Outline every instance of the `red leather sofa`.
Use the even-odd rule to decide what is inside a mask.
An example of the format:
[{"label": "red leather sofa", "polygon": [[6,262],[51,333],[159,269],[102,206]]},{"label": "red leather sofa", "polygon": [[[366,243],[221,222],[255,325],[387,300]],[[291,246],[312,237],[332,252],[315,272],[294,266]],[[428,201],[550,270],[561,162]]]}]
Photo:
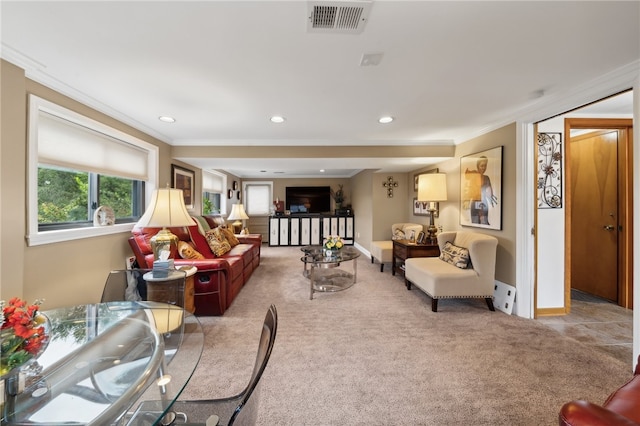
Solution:
[{"label": "red leather sofa", "polygon": [[[172,253],[176,267],[186,265],[192,265],[196,267],[197,271],[194,276],[194,291],[195,314],[200,316],[223,315],[260,263],[260,254],[262,239],[261,234],[253,234],[236,236],[240,243],[222,256],[215,256],[210,249],[205,237],[199,230],[198,224],[187,227],[169,228],[180,240],[190,242],[198,252],[203,255],[206,259],[182,259]],[[129,243],[135,255],[139,267],[151,269],[153,265],[153,255],[149,240],[161,229],[155,228],[143,228],[135,227],[132,231],[133,236],[129,238]],[[214,228],[224,223],[223,218],[213,216],[205,218],[210,227]]]},{"label": "red leather sofa", "polygon": [[559,426],[573,426],[584,425],[593,426],[640,425],[640,356],[633,375],[630,380],[610,395],[602,406],[587,401],[581,400],[572,401],[565,404],[561,409],[559,415]]}]

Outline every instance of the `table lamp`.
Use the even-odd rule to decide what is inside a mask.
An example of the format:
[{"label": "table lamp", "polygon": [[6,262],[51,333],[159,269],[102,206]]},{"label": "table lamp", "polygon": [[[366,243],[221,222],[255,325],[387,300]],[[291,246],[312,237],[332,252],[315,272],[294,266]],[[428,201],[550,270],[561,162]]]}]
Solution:
[{"label": "table lamp", "polygon": [[428,237],[431,242],[436,240],[437,229],[434,223],[434,217],[436,209],[433,202],[446,201],[447,199],[446,174],[438,173],[427,173],[419,176],[418,189],[418,201],[426,201],[430,202],[429,210],[430,216],[430,223],[427,229]]},{"label": "table lamp", "polygon": [[151,200],[145,212],[136,225],[138,227],[150,227],[163,228],[149,240],[154,256],[154,260],[167,260],[175,255],[177,251],[178,237],[170,232],[166,227],[177,227],[194,225],[195,223],[189,214],[184,203],[183,191],[179,189],[170,188],[156,189],[152,195]]},{"label": "table lamp", "polygon": [[231,224],[234,228],[234,233],[238,234],[237,228],[244,229],[244,220],[249,219],[244,209],[243,204],[233,204],[231,212],[227,219],[236,221]]}]

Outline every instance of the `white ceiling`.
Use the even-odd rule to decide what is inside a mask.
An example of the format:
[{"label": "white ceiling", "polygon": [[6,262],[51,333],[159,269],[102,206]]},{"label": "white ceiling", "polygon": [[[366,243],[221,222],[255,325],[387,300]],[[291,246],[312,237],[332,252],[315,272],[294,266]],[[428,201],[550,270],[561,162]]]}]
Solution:
[{"label": "white ceiling", "polygon": [[[361,34],[312,33],[307,31],[308,9],[306,1],[69,1],[1,1],[2,57],[26,69],[28,76],[175,146],[247,146],[239,158],[180,158],[196,167],[223,169],[241,177],[350,176],[363,168],[398,172],[412,170],[441,160],[437,158],[368,158],[367,146],[454,144],[510,122],[549,99],[640,60],[640,2],[412,1],[374,0]],[[265,145],[288,146],[344,145],[362,147],[362,158],[333,159],[329,147],[325,158],[267,159],[252,157],[251,147]],[[382,53],[378,66],[360,66],[363,54]],[[382,115],[395,116],[395,122],[383,126],[376,121]],[[277,125],[268,120],[274,114],[286,116],[285,123]],[[176,123],[168,124],[157,120],[160,115],[176,117]],[[623,106],[631,113],[630,102]]]}]

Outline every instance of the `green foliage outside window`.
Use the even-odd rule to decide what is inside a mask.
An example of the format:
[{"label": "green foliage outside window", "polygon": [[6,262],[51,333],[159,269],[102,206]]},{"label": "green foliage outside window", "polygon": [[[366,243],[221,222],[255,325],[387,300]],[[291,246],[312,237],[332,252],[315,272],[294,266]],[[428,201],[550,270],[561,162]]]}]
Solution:
[{"label": "green foliage outside window", "polygon": [[[130,179],[101,175],[97,177],[97,196],[90,196],[91,184],[91,173],[55,168],[38,167],[38,223],[42,225],[93,221],[93,211],[100,205],[106,205],[113,209],[116,218],[131,218],[135,216],[133,199],[134,195],[134,181]],[[89,209],[89,205],[93,205],[93,209]]]}]

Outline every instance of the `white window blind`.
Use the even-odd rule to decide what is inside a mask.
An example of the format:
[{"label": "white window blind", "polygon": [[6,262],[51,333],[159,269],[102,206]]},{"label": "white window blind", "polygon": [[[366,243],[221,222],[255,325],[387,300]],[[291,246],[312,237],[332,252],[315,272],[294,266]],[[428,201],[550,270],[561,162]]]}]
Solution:
[{"label": "white window blind", "polygon": [[38,120],[37,150],[39,163],[119,177],[124,177],[144,181],[149,180],[149,171],[148,150],[141,149],[131,144],[40,110]]},{"label": "white window blind", "polygon": [[248,216],[257,215],[266,215],[270,214],[270,210],[272,203],[271,199],[272,189],[272,184],[269,182],[248,182],[245,186],[245,208]]},{"label": "white window blind", "polygon": [[224,193],[224,184],[222,176],[218,175],[214,173],[204,171],[202,172],[203,186],[203,192],[220,193]]}]

